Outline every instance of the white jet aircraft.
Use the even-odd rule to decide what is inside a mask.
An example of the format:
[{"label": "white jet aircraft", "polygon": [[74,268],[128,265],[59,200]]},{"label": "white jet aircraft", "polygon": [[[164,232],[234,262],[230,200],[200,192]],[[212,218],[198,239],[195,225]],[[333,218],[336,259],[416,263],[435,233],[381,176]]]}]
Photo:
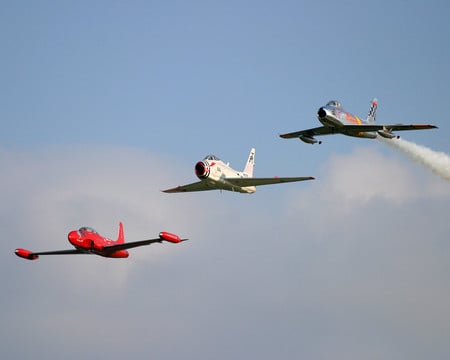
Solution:
[{"label": "white jet aircraft", "polygon": [[281,183],[293,182],[309,180],[314,180],[314,177],[286,177],[282,178],[278,177],[268,178],[253,178],[255,151],[252,147],[247,162],[243,171],[241,172],[235,170],[230,167],[229,163],[225,163],[214,155],[209,155],[195,165],[195,173],[201,181],[165,190],[162,192],[171,193],[216,190],[225,190],[243,193],[254,193],[256,190],[256,186]]}]

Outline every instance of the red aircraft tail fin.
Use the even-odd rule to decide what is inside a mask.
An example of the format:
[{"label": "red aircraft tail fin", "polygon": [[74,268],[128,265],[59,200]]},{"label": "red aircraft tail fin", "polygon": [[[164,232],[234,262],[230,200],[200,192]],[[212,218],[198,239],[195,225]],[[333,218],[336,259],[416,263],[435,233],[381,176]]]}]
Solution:
[{"label": "red aircraft tail fin", "polygon": [[118,236],[117,243],[120,243],[118,244],[124,243],[124,234],[123,225],[121,221],[119,224],[119,232]]}]

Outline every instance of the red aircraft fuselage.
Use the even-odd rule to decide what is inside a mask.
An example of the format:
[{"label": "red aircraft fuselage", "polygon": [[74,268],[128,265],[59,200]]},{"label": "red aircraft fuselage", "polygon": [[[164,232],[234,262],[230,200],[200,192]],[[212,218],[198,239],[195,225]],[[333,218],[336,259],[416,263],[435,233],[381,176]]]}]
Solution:
[{"label": "red aircraft fuselage", "polygon": [[116,258],[126,258],[130,255],[127,250],[117,250],[113,252],[105,252],[104,250],[105,246],[124,243],[123,232],[119,231],[119,237],[117,241],[112,240],[102,236],[99,233],[92,229],[87,227],[83,227],[78,230],[69,231],[68,238],[69,242],[77,249],[84,251],[93,253],[102,256]]}]

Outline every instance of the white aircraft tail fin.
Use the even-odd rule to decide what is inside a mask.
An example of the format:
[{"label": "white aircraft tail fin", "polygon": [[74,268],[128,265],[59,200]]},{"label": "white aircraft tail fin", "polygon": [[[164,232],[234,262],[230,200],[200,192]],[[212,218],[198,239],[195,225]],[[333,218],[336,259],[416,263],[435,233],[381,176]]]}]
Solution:
[{"label": "white aircraft tail fin", "polygon": [[374,98],[371,103],[371,105],[366,121],[368,123],[375,123],[376,119],[376,112],[378,104],[378,100],[375,98]]},{"label": "white aircraft tail fin", "polygon": [[119,232],[118,236],[117,243],[120,244],[124,243],[124,234],[123,225],[121,221],[119,224]]},{"label": "white aircraft tail fin", "polygon": [[243,173],[247,174],[249,177],[253,177],[254,164],[255,150],[256,149],[252,148],[249,155],[247,162],[243,171]]}]

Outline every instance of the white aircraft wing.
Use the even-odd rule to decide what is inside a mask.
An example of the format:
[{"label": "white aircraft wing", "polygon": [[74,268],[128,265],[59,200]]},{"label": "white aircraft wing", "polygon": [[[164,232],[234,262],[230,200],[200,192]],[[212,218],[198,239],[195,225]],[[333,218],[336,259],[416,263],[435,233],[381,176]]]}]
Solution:
[{"label": "white aircraft wing", "polygon": [[312,137],[318,135],[327,135],[335,133],[334,128],[330,127],[320,126],[322,127],[318,127],[304,130],[278,135],[282,138],[287,139],[293,138],[297,138],[301,136],[305,136]]},{"label": "white aircraft wing", "polygon": [[209,185],[207,182],[201,181],[198,182],[180,186],[162,191],[166,193],[175,193],[186,192],[203,191],[214,190],[218,188]]},{"label": "white aircraft wing", "polygon": [[314,180],[314,177],[282,177],[284,178],[276,177],[271,178],[226,178],[227,182],[233,185],[241,187],[256,186],[283,183],[302,181],[309,180]]}]

